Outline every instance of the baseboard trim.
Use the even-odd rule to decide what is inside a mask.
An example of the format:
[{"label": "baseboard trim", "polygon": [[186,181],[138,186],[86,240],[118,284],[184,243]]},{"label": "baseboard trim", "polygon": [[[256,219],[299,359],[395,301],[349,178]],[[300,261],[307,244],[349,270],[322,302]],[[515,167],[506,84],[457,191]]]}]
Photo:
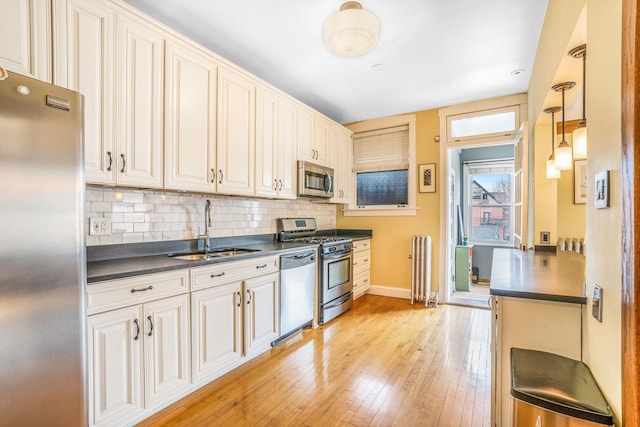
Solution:
[{"label": "baseboard trim", "polygon": [[376,285],[372,285],[367,293],[374,295],[391,297],[404,299],[411,300],[411,291],[408,289],[380,286]]}]

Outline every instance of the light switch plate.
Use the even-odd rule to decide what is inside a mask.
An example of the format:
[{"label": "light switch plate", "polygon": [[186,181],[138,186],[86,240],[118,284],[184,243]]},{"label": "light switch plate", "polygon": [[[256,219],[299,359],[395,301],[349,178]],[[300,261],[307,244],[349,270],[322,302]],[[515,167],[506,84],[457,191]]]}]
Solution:
[{"label": "light switch plate", "polygon": [[602,323],[602,300],[603,302],[602,296],[603,292],[602,288],[598,285],[594,284],[593,288],[592,301],[592,316]]},{"label": "light switch plate", "polygon": [[111,218],[90,218],[89,231],[89,235],[111,235]]}]

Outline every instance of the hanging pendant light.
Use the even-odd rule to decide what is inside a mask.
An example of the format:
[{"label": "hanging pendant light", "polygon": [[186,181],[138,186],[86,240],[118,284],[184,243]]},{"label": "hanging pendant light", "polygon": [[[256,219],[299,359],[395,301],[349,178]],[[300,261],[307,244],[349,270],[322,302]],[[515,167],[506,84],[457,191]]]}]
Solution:
[{"label": "hanging pendant light", "polygon": [[362,55],[372,50],[377,44],[379,37],[379,22],[377,17],[371,13],[363,9],[359,2],[352,1],[348,1],[341,6],[340,11],[330,16],[326,21],[324,25],[323,32],[324,41],[327,48],[330,52],[338,56],[350,57]]},{"label": "hanging pendant light", "polygon": [[562,92],[562,139],[556,150],[555,157],[555,165],[557,170],[571,170],[573,157],[571,147],[565,138],[565,91],[575,87],[575,82],[564,82],[552,86],[552,89],[557,92]]},{"label": "hanging pendant light", "polygon": [[551,128],[552,129],[551,136],[551,146],[552,150],[549,158],[546,163],[546,179],[556,179],[560,178],[561,172],[556,168],[555,163],[555,113],[561,111],[563,107],[557,106],[544,109],[544,113],[551,113],[552,117]]},{"label": "hanging pendant light", "polygon": [[582,111],[582,118],[577,127],[573,132],[573,157],[577,159],[583,159],[587,157],[587,131],[586,108],[586,44],[582,44],[569,51],[569,55],[574,58],[582,58],[583,62]]}]

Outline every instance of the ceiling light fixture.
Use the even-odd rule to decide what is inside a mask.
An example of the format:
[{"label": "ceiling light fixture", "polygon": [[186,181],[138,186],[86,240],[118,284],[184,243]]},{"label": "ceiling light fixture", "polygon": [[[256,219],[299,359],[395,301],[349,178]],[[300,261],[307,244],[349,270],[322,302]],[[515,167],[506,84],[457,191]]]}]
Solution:
[{"label": "ceiling light fixture", "polygon": [[556,169],[561,170],[571,170],[573,157],[571,147],[565,138],[565,91],[575,87],[575,82],[563,82],[552,86],[552,89],[557,92],[562,92],[562,139],[558,146],[556,151],[555,164]]},{"label": "ceiling light fixture", "polygon": [[569,55],[574,58],[582,58],[583,62],[582,111],[582,118],[577,127],[573,132],[573,157],[577,159],[583,159],[587,157],[587,131],[586,108],[586,44],[582,44],[569,51]]},{"label": "ceiling light fixture", "polygon": [[556,179],[560,178],[560,171],[556,168],[555,163],[555,136],[556,132],[555,127],[555,113],[561,111],[563,107],[555,106],[544,109],[544,113],[551,113],[552,117],[551,128],[552,129],[551,136],[551,143],[552,151],[550,156],[546,163],[546,179]]},{"label": "ceiling light fixture", "polygon": [[341,5],[340,11],[332,15],[326,20],[323,30],[324,41],[327,48],[330,52],[338,56],[350,57],[362,55],[372,50],[377,44],[379,37],[379,22],[377,17],[371,13],[363,9],[359,2],[349,1]]}]

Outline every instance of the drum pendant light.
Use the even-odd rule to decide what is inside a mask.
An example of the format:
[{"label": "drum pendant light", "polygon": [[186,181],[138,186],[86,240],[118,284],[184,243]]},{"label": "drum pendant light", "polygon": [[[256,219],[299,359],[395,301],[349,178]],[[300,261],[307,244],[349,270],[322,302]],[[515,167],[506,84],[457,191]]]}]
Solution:
[{"label": "drum pendant light", "polygon": [[326,21],[323,28],[323,34],[325,45],[330,52],[338,56],[349,57],[360,56],[372,50],[377,44],[379,37],[379,22],[377,17],[371,13],[363,9],[360,3],[353,1],[348,1],[341,6],[340,11],[330,16]]},{"label": "drum pendant light", "polygon": [[582,44],[569,51],[569,55],[574,58],[582,58],[583,62],[582,100],[582,118],[577,127],[573,132],[573,157],[577,159],[583,159],[587,157],[587,131],[586,108],[586,44]]},{"label": "drum pendant light", "polygon": [[544,109],[544,113],[551,113],[552,117],[551,128],[551,145],[552,151],[550,156],[546,163],[546,179],[556,179],[560,178],[561,172],[555,167],[555,136],[556,132],[555,125],[555,113],[561,111],[563,107],[557,106]]},{"label": "drum pendant light", "polygon": [[575,87],[575,82],[564,82],[552,86],[552,89],[557,92],[562,92],[562,139],[556,150],[555,157],[555,165],[557,170],[571,170],[573,157],[571,147],[565,138],[565,91]]}]

